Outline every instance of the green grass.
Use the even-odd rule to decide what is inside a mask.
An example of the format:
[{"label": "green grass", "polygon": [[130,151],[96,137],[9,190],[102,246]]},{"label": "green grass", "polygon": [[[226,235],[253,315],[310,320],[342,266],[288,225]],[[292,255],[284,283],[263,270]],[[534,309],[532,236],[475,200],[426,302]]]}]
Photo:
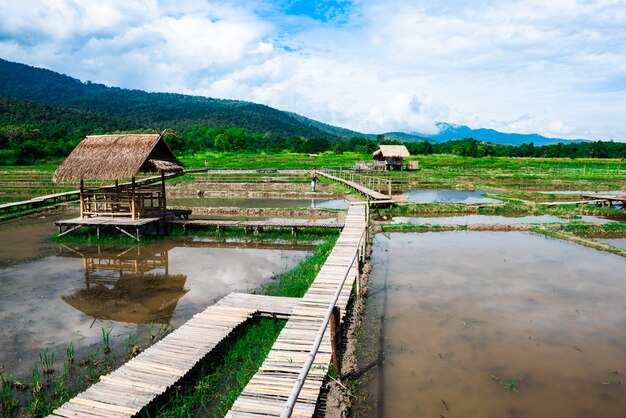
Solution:
[{"label": "green grass", "polygon": [[[225,415],[251,378],[256,372],[264,360],[286,322],[269,319],[260,320],[246,323],[209,355],[209,359],[203,362],[197,377],[192,382],[169,391],[157,407],[143,414],[147,417],[175,417],[194,416],[221,417]],[[334,246],[336,239],[332,238],[317,247],[314,252],[295,268],[278,277],[276,281],[261,289],[262,294],[276,296],[302,297],[313,281]]]},{"label": "green grass", "polygon": [[144,412],[141,416],[148,417],[172,418],[201,416],[206,417],[221,417],[225,415],[250,379],[256,372],[266,357],[286,321],[265,318],[253,321],[244,325],[238,329],[215,349],[203,363],[193,383],[176,387],[167,394],[165,400],[153,410]]},{"label": "green grass", "polygon": [[300,229],[295,235],[291,233],[291,228],[268,228],[257,234],[250,232],[246,235],[241,227],[221,227],[218,232],[217,227],[190,227],[186,229],[178,228],[168,235],[150,235],[142,236],[140,242],[120,233],[116,230],[102,229],[98,238],[95,227],[83,227],[66,235],[49,237],[50,242],[69,244],[89,244],[112,245],[129,246],[153,244],[167,240],[183,240],[187,237],[210,237],[222,242],[227,239],[252,238],[257,242],[290,241],[312,241],[331,238],[338,236],[338,230],[323,228],[312,228]]}]

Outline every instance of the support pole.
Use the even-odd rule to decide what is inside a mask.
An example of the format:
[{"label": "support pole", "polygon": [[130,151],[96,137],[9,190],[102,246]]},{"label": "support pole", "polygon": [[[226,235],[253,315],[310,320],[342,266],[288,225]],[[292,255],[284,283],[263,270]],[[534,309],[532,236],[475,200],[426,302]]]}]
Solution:
[{"label": "support pole", "polygon": [[135,181],[135,177],[132,177],[131,186],[131,203],[130,207],[131,211],[131,216],[132,220],[136,220],[136,215],[135,210],[136,212],[135,199],[136,196],[135,191],[135,186],[136,188]]},{"label": "support pole", "polygon": [[167,208],[166,201],[166,197],[165,180],[165,176],[163,171],[161,171],[161,180],[162,202],[162,206],[161,210],[166,211],[166,206]]},{"label": "support pole", "polygon": [[81,177],[80,182],[80,193],[79,191],[80,197],[80,217],[83,218],[84,216],[84,181]]},{"label": "support pole", "polygon": [[333,366],[336,372],[338,377],[341,377],[341,350],[340,343],[341,339],[340,322],[340,314],[339,309],[336,305],[333,309],[332,314],[330,318],[330,332],[332,352],[332,358]]}]

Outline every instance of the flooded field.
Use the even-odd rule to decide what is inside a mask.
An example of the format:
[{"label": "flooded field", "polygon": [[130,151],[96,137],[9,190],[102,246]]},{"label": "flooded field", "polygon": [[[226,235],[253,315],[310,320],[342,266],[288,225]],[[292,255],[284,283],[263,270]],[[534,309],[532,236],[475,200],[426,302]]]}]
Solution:
[{"label": "flooded field", "polygon": [[294,208],[317,209],[347,209],[349,205],[348,202],[342,199],[276,199],[254,198],[172,198],[167,200],[169,205],[176,206],[199,207],[228,207],[251,208]]},{"label": "flooded field", "polygon": [[566,242],[521,232],[441,232],[377,234],[374,241],[373,264],[365,323],[359,356],[361,370],[367,370],[362,388],[369,398],[358,406],[356,415],[386,417],[617,417],[626,414],[626,332],[626,289],[624,275],[626,262],[623,258]]},{"label": "flooded field", "polygon": [[590,194],[609,195],[616,195],[625,194],[626,191],[622,190],[591,191],[579,190],[574,191],[568,190],[567,191],[561,190],[556,190],[554,191],[540,191],[539,193],[545,194],[566,195]]},{"label": "flooded field", "polygon": [[61,360],[68,343],[73,342],[78,357],[92,346],[101,342],[102,328],[111,329],[112,347],[122,347],[129,334],[136,335],[147,332],[150,327],[177,326],[232,291],[250,291],[270,281],[302,260],[313,247],[284,244],[255,244],[248,246],[241,242],[218,244],[187,237],[134,247],[58,245],[46,241],[55,231],[51,218],[24,218],[19,221],[0,224],[0,237],[11,237],[12,246],[2,246],[0,257],[0,362],[4,369],[18,375],[28,374],[38,358],[38,353],[46,349],[56,352]]},{"label": "flooded field", "polygon": [[597,241],[617,247],[621,248],[626,249],[626,238],[609,238],[605,239],[596,239],[596,242]]},{"label": "flooded field", "polygon": [[462,215],[464,216],[424,217],[413,217],[395,216],[391,218],[391,223],[397,224],[400,223],[423,224],[452,225],[481,224],[515,224],[538,223],[558,223],[574,221],[580,222],[603,223],[613,222],[608,219],[592,216],[585,215],[575,218],[569,219],[561,218],[551,215],[525,216],[516,217],[508,216],[484,215]]},{"label": "flooded field", "polygon": [[413,203],[462,203],[466,204],[487,203],[501,203],[500,201],[492,198],[489,198],[482,196],[486,193],[495,193],[491,191],[481,190],[466,191],[468,190],[408,190],[403,192],[404,195],[408,196],[408,202]]}]

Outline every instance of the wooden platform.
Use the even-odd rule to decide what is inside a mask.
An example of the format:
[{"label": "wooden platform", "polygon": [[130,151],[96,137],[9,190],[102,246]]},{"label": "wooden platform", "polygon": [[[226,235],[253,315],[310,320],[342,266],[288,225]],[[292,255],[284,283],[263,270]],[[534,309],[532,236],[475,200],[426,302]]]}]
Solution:
[{"label": "wooden platform", "polygon": [[582,195],[581,197],[584,199],[595,200],[596,207],[597,205],[607,206],[611,207],[615,205],[619,205],[626,210],[626,193],[623,195]]},{"label": "wooden platform", "polygon": [[138,413],[156,397],[164,392],[186,374],[189,370],[237,327],[255,314],[262,313],[289,315],[300,299],[295,298],[273,297],[235,293],[231,293],[216,304],[197,314],[193,318],[158,342],[110,374],[101,377],[100,381],[55,410],[49,417],[131,417]]},{"label": "wooden platform", "polygon": [[[170,218],[188,218],[192,211],[188,209],[170,209],[159,213],[155,213],[148,217],[139,218],[134,220],[129,217],[92,217],[84,218],[80,217],[64,220],[55,221],[54,223],[59,229],[58,237],[64,235],[82,227],[96,227],[98,237],[100,233],[100,228],[107,227],[112,227],[129,236],[139,241],[142,231],[152,224],[157,224],[162,221],[172,220]],[[128,232],[133,231],[134,233]]]},{"label": "wooden platform", "polygon": [[[331,303],[336,290],[346,272],[349,272],[348,279],[342,289],[338,304],[342,317],[345,312],[358,270],[351,262],[355,249],[361,245],[366,225],[365,214],[366,208],[361,205],[352,205],[348,212],[344,229],[329,257],[306,294],[293,310],[290,318],[280,334],[260,369],[250,381],[226,417],[275,417],[281,415],[287,400],[306,361],[328,308]],[[292,417],[313,417],[322,384],[327,373],[331,359],[331,346],[328,328],[294,408]]]},{"label": "wooden platform", "polygon": [[320,170],[316,173],[328,179],[339,182],[353,189],[374,201],[390,200],[391,196],[372,190],[358,183],[338,177],[332,175]]}]

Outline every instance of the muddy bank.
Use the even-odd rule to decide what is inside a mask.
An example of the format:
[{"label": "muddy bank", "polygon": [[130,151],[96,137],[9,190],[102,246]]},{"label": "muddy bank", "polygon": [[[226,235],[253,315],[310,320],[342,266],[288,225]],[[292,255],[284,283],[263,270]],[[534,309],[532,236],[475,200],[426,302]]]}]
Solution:
[{"label": "muddy bank", "polygon": [[[167,193],[195,192],[222,191],[302,191],[306,192],[311,190],[310,182],[304,183],[247,183],[209,182],[201,182],[197,183],[182,183],[174,185],[167,185]],[[326,184],[317,184],[317,190],[330,192],[334,190],[333,186]]]},{"label": "muddy bank", "polygon": [[208,198],[251,198],[274,199],[290,199],[294,200],[303,199],[341,199],[345,195],[336,193],[310,192],[310,188],[305,192],[289,192],[267,191],[230,191],[178,190],[174,190],[170,192],[169,197],[177,198],[191,198],[195,197]]}]

